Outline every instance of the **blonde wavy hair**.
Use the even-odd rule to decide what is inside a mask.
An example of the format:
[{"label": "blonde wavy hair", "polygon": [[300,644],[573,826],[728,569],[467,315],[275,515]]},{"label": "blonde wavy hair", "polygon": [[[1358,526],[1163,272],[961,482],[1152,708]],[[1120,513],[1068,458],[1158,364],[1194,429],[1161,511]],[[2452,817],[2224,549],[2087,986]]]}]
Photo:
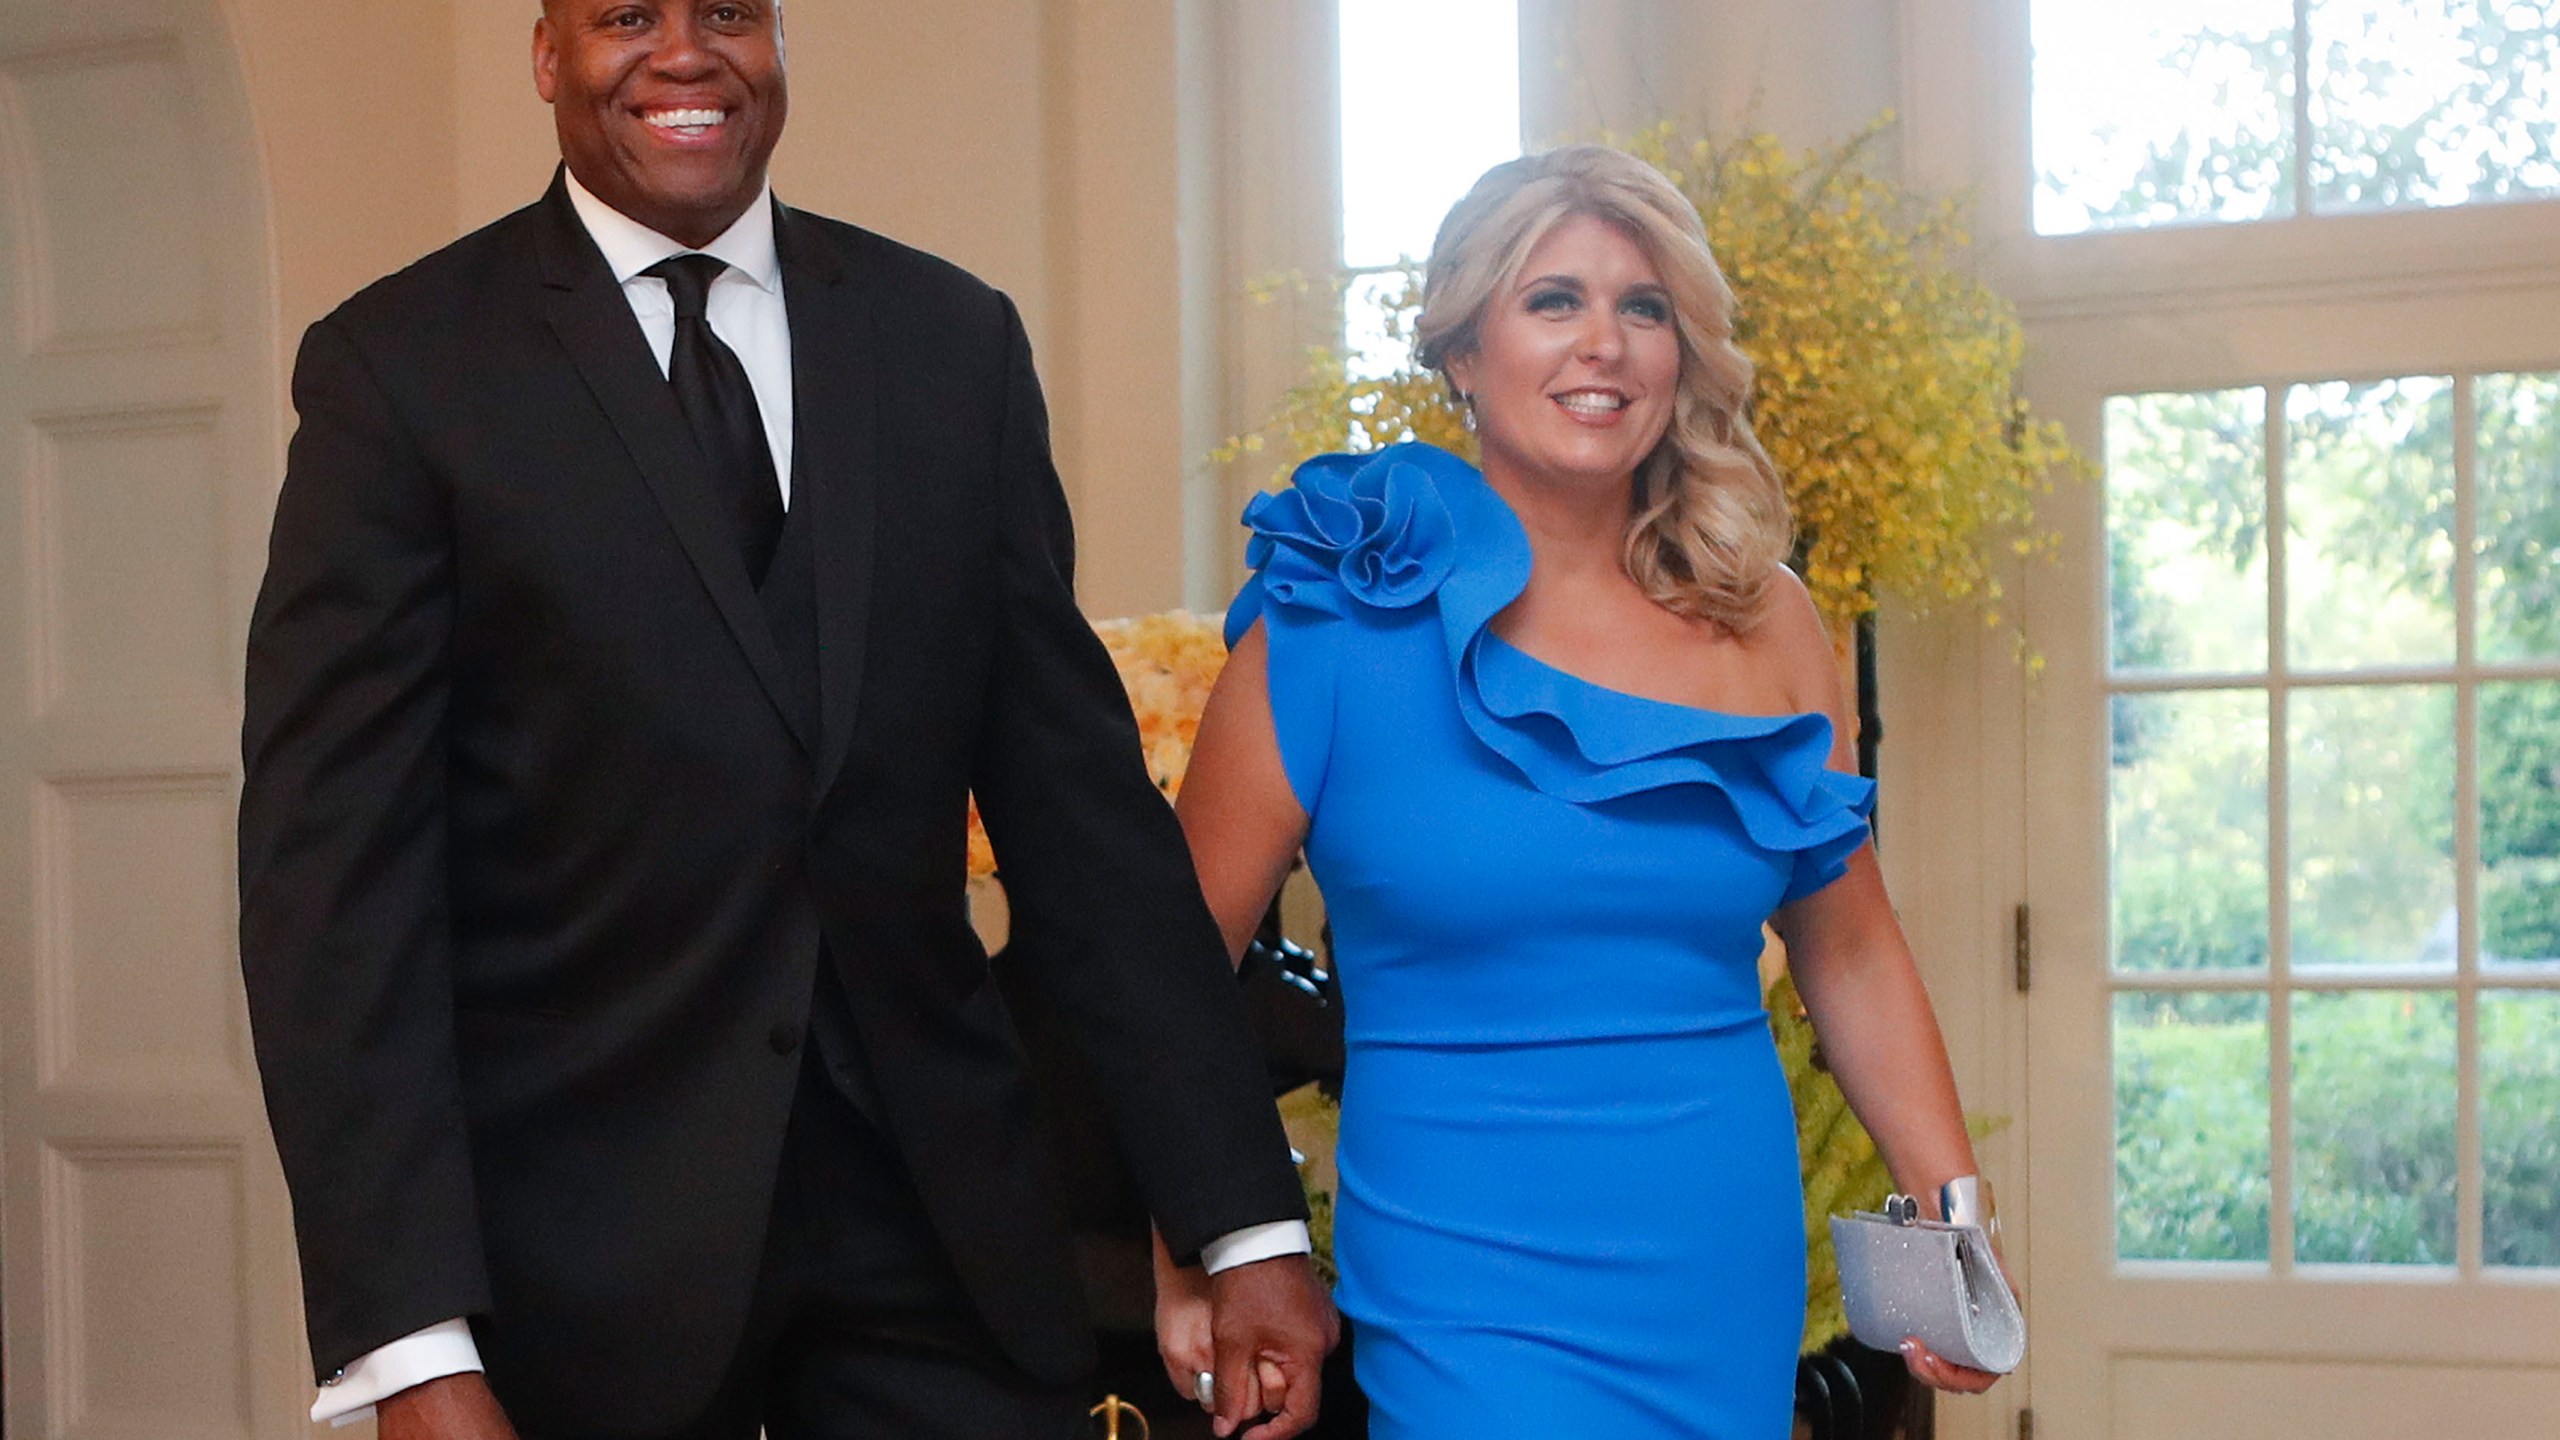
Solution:
[{"label": "blonde wavy hair", "polygon": [[1793,525],[1780,477],[1748,423],[1754,366],[1732,343],[1733,294],[1710,250],[1698,212],[1666,176],[1643,161],[1607,146],[1566,146],[1499,165],[1485,173],[1442,221],[1425,272],[1423,305],[1414,332],[1418,362],[1449,380],[1449,363],[1476,350],[1484,316],[1497,295],[1509,293],[1539,242],[1566,218],[1585,214],[1618,227],[1642,250],[1673,298],[1681,362],[1672,416],[1662,440],[1637,468],[1623,558],[1626,570],[1650,598],[1670,610],[1742,632],[1756,620],[1771,576],[1793,549]]}]

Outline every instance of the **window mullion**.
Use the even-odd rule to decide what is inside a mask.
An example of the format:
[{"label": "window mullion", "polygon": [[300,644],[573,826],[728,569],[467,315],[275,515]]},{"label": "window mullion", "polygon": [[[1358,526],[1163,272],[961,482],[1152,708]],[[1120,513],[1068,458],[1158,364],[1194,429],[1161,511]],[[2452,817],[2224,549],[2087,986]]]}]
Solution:
[{"label": "window mullion", "polygon": [[2269,1265],[2279,1278],[2293,1273],[2295,1248],[2292,1113],[2290,854],[2291,816],[2287,615],[2288,611],[2285,500],[2287,386],[2275,382],[2265,386],[2265,410],[2268,718],[2269,1047]]},{"label": "window mullion", "polygon": [[2479,908],[2480,806],[2477,649],[2477,546],[2478,527],[2475,378],[2461,373],[2454,377],[2453,414],[2454,505],[2452,582],[2456,624],[2455,889],[2457,924],[2457,1265],[2464,1278],[2478,1277],[2483,1263],[2485,1182],[2481,1114],[2479,955],[2481,934]]}]

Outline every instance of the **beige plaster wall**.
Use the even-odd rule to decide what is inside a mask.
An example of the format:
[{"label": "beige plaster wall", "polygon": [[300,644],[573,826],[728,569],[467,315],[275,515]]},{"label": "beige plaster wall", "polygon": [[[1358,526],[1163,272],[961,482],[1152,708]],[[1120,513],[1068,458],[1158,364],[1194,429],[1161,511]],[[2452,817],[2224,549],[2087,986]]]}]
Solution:
[{"label": "beige plaster wall", "polygon": [[1522,0],[1523,127],[1533,145],[1631,130],[1662,119],[1768,130],[1799,146],[1845,137],[1898,103],[1901,92],[1901,7],[1897,0]]},{"label": "beige plaster wall", "polygon": [[474,229],[536,199],[547,185],[558,158],[549,111],[533,90],[530,40],[540,8],[538,0],[445,0],[452,22],[444,80],[454,96],[455,116],[451,147],[455,172],[449,227],[455,235]]},{"label": "beige plaster wall", "polygon": [[451,238],[456,176],[455,111],[449,64],[451,16],[440,4],[406,9],[397,26],[387,26],[377,7],[338,0],[225,0],[225,12],[244,71],[271,201],[279,343],[287,361],[303,328],[360,286]]},{"label": "beige plaster wall", "polygon": [[1091,614],[1116,615],[1166,609],[1183,601],[1184,477],[1200,458],[1183,423],[1185,307],[1214,303],[1214,297],[1184,295],[1181,239],[1184,205],[1179,127],[1177,0],[1114,0],[1058,6],[1049,54],[1053,83],[1045,160],[1050,168],[1052,332],[1044,361],[1060,458],[1078,505],[1081,592]]}]

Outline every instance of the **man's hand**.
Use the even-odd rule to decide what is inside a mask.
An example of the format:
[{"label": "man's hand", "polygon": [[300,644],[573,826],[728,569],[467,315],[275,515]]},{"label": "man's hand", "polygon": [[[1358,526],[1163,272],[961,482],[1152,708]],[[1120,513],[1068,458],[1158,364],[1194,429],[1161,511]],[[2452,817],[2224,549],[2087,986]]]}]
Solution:
[{"label": "man's hand", "polygon": [[1306,1430],[1316,1419],[1323,1361],[1339,1339],[1339,1320],[1306,1255],[1284,1256],[1233,1267],[1210,1277],[1215,1384],[1214,1431],[1223,1440],[1258,1415],[1272,1413],[1274,1418],[1243,1433],[1243,1440],[1288,1440]]},{"label": "man's hand", "polygon": [[517,1435],[480,1372],[450,1375],[398,1392],[377,1405],[378,1440],[517,1440]]}]

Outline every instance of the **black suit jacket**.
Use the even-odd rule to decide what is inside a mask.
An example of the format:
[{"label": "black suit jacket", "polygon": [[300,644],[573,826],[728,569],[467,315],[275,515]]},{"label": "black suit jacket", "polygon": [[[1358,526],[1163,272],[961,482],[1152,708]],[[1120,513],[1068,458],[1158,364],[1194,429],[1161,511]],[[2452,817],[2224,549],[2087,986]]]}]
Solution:
[{"label": "black suit jacket", "polygon": [[243,961],[270,1115],[293,1195],[313,1350],[321,1372],[441,1318],[472,1315],[499,1393],[526,1419],[606,1430],[672,1423],[707,1398],[734,1348],[754,1279],[823,943],[841,972],[880,1114],[994,1336],[1035,1376],[1072,1379],[1090,1348],[1011,1025],[964,911],[966,800],[979,797],[1020,927],[1100,1070],[1116,1131],[1176,1252],[1236,1228],[1304,1213],[1234,988],[1169,809],[1144,772],[1124,695],[1071,593],[1071,538],[1027,341],[1010,301],[952,266],[853,227],[777,207],[797,399],[796,473],[816,552],[818,715],[804,713],[679,410],[614,279],[557,182],[546,199],[365,290],[307,332],[292,383],[299,419],[249,643],[240,865]]}]

